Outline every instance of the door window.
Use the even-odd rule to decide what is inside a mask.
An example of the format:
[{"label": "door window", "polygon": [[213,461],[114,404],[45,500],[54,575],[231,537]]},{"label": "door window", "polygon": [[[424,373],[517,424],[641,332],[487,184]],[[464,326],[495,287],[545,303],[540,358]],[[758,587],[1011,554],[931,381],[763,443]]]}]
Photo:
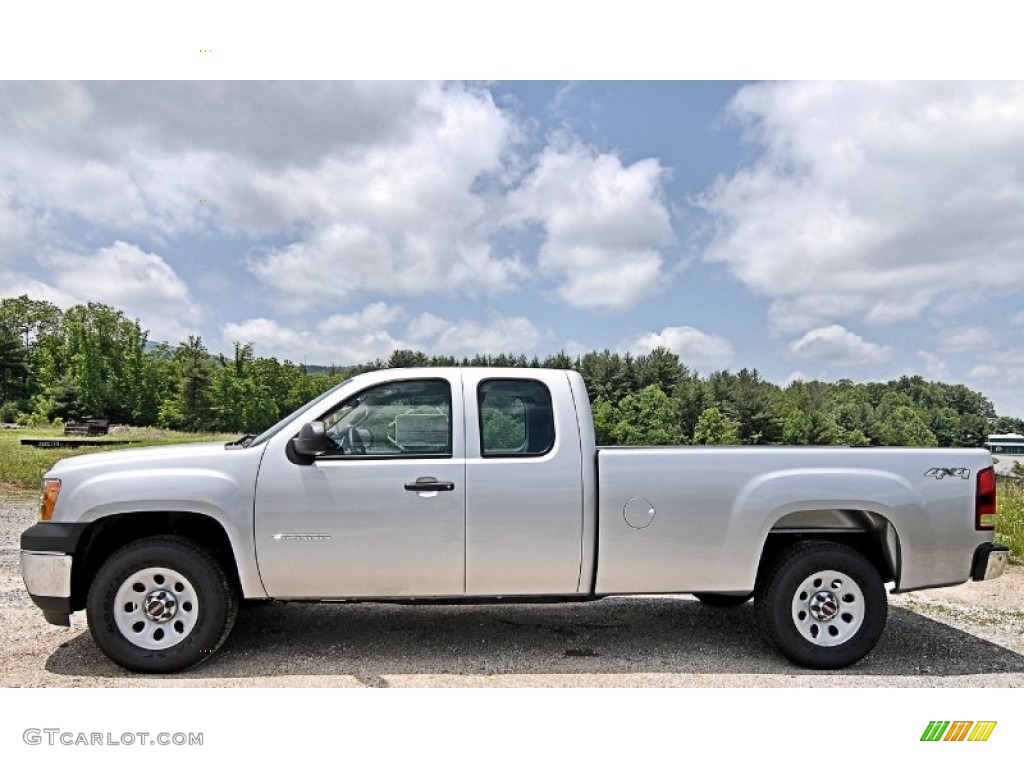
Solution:
[{"label": "door window", "polygon": [[452,457],[451,390],[446,380],[426,379],[390,382],[367,389],[344,401],[321,418],[334,445],[328,455],[366,457],[413,456]]},{"label": "door window", "polygon": [[536,380],[504,379],[494,379],[481,382],[478,388],[478,400],[480,421],[481,456],[489,457],[539,456],[550,451],[554,443],[555,434],[553,413],[550,393],[545,385]]}]

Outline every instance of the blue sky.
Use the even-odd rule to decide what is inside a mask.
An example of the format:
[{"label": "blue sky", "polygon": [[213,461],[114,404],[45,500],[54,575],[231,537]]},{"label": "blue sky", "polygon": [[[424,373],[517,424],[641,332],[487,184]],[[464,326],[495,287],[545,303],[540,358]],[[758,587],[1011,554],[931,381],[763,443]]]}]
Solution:
[{"label": "blue sky", "polygon": [[107,302],[140,319],[154,339],[174,342],[198,333],[213,351],[229,350],[233,341],[253,342],[257,353],[311,363],[358,363],[404,347],[457,355],[504,351],[532,355],[605,349],[642,353],[663,344],[696,370],[755,368],[779,384],[798,378],[884,380],[908,373],[970,385],[992,397],[1001,413],[1024,417],[1024,84],[1009,82],[449,82],[7,82],[0,83],[0,296],[27,294],[65,306],[87,300]]}]

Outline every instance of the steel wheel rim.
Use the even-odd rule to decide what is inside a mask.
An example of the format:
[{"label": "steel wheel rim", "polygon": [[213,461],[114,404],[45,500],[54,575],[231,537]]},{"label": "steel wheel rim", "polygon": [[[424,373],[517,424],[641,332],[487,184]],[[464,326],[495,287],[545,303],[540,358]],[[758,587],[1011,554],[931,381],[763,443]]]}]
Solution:
[{"label": "steel wheel rim", "polygon": [[199,602],[197,592],[189,580],[180,573],[170,568],[152,567],[135,572],[122,583],[115,596],[113,610],[115,624],[123,637],[136,646],[148,650],[162,650],[172,647],[189,636],[195,627],[199,612]]},{"label": "steel wheel rim", "polygon": [[855,580],[848,574],[834,570],[822,570],[809,575],[799,585],[794,592],[791,608],[792,619],[796,628],[803,638],[815,645],[823,647],[833,647],[848,642],[860,629],[866,616],[866,605],[863,592]]}]

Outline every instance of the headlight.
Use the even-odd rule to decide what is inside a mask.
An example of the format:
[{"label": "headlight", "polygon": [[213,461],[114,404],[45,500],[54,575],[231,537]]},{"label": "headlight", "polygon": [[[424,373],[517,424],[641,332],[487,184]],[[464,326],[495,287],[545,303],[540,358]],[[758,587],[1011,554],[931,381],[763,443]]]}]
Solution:
[{"label": "headlight", "polygon": [[51,520],[53,512],[59,493],[61,484],[60,480],[54,479],[44,479],[42,485],[40,501],[40,521],[46,522]]}]

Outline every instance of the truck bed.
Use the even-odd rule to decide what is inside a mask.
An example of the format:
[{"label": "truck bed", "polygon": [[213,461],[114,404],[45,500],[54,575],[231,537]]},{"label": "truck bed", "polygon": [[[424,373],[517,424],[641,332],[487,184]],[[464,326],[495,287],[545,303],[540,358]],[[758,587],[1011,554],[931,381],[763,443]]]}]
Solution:
[{"label": "truck bed", "polygon": [[[599,486],[598,548],[595,587],[596,594],[680,592],[751,592],[759,563],[739,553],[760,552],[769,534],[825,533],[831,537],[868,535],[880,537],[891,553],[897,590],[961,583],[970,577],[971,554],[989,535],[974,529],[975,476],[992,462],[987,451],[978,449],[840,448],[771,447],[672,447],[668,448],[599,448],[597,455]],[[966,472],[942,473],[934,469],[962,469]]]}]

